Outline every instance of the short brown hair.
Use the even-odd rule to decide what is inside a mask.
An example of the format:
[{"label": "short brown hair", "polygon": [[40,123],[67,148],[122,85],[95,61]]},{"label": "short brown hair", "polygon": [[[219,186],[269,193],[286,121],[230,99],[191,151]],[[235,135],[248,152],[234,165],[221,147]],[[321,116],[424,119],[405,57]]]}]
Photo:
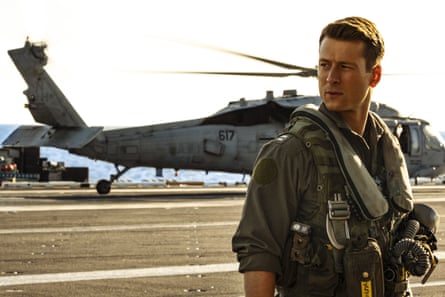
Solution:
[{"label": "short brown hair", "polygon": [[367,71],[371,71],[374,66],[381,61],[384,55],[384,42],[382,37],[375,24],[372,22],[362,17],[349,17],[332,22],[322,30],[319,40],[319,46],[325,37],[341,40],[350,41],[363,41],[365,44],[365,49],[364,56],[366,60],[366,65]]}]

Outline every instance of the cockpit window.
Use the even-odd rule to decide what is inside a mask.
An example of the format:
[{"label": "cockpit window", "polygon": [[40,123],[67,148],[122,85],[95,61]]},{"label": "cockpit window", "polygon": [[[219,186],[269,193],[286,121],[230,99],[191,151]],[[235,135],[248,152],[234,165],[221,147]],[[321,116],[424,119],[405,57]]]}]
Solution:
[{"label": "cockpit window", "polygon": [[425,141],[425,145],[426,149],[438,150],[439,151],[443,149],[443,145],[444,141],[440,134],[433,130],[430,125],[425,125],[424,127]]},{"label": "cockpit window", "polygon": [[400,145],[403,153],[408,154],[412,156],[416,156],[420,154],[421,150],[421,135],[420,131],[419,126],[415,125],[403,124],[398,124],[393,130],[394,135],[396,135],[399,140]]}]

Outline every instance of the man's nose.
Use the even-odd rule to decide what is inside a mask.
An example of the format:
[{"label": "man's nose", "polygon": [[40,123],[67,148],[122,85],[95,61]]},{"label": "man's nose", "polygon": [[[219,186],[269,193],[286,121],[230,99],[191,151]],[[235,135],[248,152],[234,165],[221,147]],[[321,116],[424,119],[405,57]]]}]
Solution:
[{"label": "man's nose", "polygon": [[329,83],[338,83],[340,80],[339,73],[335,67],[332,67],[328,72],[326,78],[326,82]]}]

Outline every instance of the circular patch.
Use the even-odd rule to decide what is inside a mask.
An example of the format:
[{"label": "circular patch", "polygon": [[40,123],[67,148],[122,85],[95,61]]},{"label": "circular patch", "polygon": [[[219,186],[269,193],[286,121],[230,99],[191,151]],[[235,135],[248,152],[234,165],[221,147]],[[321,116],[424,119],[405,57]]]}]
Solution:
[{"label": "circular patch", "polygon": [[268,158],[264,158],[259,161],[256,165],[254,169],[253,175],[253,179],[259,184],[263,185],[267,184],[271,182],[276,178],[278,171],[277,166],[274,160]]}]

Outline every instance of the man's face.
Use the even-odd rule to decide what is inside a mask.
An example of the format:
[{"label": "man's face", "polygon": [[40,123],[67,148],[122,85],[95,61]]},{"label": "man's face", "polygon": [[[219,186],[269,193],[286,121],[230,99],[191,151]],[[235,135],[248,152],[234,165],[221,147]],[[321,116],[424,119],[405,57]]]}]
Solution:
[{"label": "man's face", "polygon": [[370,72],[366,72],[366,61],[364,55],[364,43],[360,41],[343,41],[330,38],[326,38],[320,43],[319,53],[318,78],[320,95],[329,110],[344,113],[357,112],[361,113],[369,108],[371,89],[379,82],[381,69],[378,65]]}]

